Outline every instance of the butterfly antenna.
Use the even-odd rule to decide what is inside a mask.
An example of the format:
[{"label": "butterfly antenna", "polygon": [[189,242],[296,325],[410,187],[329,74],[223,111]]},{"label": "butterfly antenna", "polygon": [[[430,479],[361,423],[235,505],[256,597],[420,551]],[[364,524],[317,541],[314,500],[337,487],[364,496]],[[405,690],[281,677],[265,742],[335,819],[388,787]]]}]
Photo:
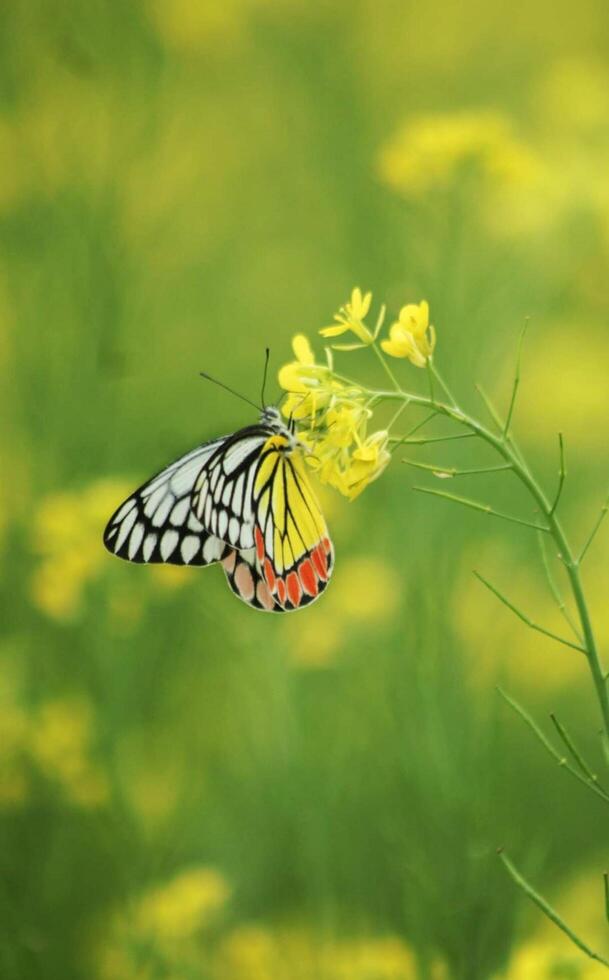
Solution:
[{"label": "butterfly antenna", "polygon": [[261,407],[245,396],[224,383],[205,372],[199,372],[201,377],[209,381],[222,388],[253,407],[259,411],[261,410]]},{"label": "butterfly antenna", "polygon": [[265,406],[265,390],[268,371],[270,356],[270,348],[266,347],[265,350],[265,359],[261,392],[261,402],[264,410]]}]

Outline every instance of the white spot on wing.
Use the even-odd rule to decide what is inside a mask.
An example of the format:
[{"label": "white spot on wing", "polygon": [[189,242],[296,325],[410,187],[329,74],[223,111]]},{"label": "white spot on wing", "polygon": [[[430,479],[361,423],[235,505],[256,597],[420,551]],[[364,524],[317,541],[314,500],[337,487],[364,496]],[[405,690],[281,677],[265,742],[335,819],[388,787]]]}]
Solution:
[{"label": "white spot on wing", "polygon": [[243,491],[245,483],[245,473],[242,473],[236,482],[233,495],[232,506],[233,511],[237,514],[241,514],[243,502]]},{"label": "white spot on wing", "polygon": [[173,508],[170,517],[170,522],[175,526],[181,526],[185,523],[190,507],[190,501],[188,497],[185,497],[177,502]]},{"label": "white spot on wing", "polygon": [[193,458],[184,465],[177,469],[171,477],[170,483],[171,489],[175,495],[179,496],[192,490],[196,478],[202,466],[202,462],[200,458]]},{"label": "white spot on wing", "polygon": [[247,524],[241,526],[240,545],[241,550],[246,549],[254,548],[254,544],[253,529],[251,525]]},{"label": "white spot on wing", "polygon": [[136,505],[135,499],[130,498],[125,502],[115,515],[113,523],[116,524],[120,522]]},{"label": "white spot on wing", "polygon": [[191,510],[188,517],[187,526],[189,530],[200,532],[204,527]]},{"label": "white spot on wing", "polygon": [[146,503],[144,508],[144,512],[147,517],[152,517],[157,507],[164,497],[167,491],[164,484],[157,487],[147,498]]},{"label": "white spot on wing", "polygon": [[134,558],[138,551],[144,536],[145,530],[143,522],[138,522],[133,529],[130,538],[128,548],[128,556],[131,560]]},{"label": "white spot on wing", "polygon": [[208,564],[218,560],[223,550],[224,546],[217,538],[210,536],[205,542],[203,549],[203,559]]},{"label": "white spot on wing", "polygon": [[121,525],[119,534],[113,545],[115,551],[118,552],[121,548],[136,520],[137,516],[137,511],[133,510],[125,517]]},{"label": "white spot on wing", "polygon": [[169,492],[159,505],[152,519],[153,526],[160,527],[165,524],[166,521],[174,501],[173,497]]},{"label": "white spot on wing", "polygon": [[143,549],[143,555],[144,561],[148,562],[154,550],[156,543],[157,539],[157,535],[154,533],[149,533],[146,537],[144,542]]},{"label": "white spot on wing", "polygon": [[266,525],[265,538],[265,550],[268,555],[273,555],[273,522],[269,520]]},{"label": "white spot on wing", "polygon": [[229,475],[246,459],[249,454],[264,443],[266,437],[254,437],[245,439],[238,443],[228,451],[224,457],[223,464],[225,473]]},{"label": "white spot on wing", "polygon": [[226,540],[226,536],[228,528],[228,515],[226,511],[221,511],[219,515],[218,522],[218,535],[221,539]]},{"label": "white spot on wing", "polygon": [[172,554],[179,540],[179,535],[175,530],[170,529],[165,531],[161,539],[160,548],[161,556],[165,562]]},{"label": "white spot on wing", "polygon": [[211,519],[212,507],[212,498],[209,494],[205,502],[203,521],[204,525],[209,528]]},{"label": "white spot on wing", "polygon": [[193,535],[187,535],[182,541],[180,548],[182,557],[185,563],[189,563],[193,558],[197,552],[200,546],[200,539]]},{"label": "white spot on wing", "polygon": [[252,504],[253,485],[255,477],[256,467],[252,465],[247,475],[247,485],[245,491],[244,497],[243,516],[244,520],[249,520],[253,517]]},{"label": "white spot on wing", "polygon": [[229,536],[231,544],[236,544],[239,538],[240,527],[240,523],[238,519],[234,516],[230,518],[229,525]]},{"label": "white spot on wing", "polygon": [[217,463],[212,473],[210,484],[211,492],[215,491],[215,488],[221,475],[220,463]]}]

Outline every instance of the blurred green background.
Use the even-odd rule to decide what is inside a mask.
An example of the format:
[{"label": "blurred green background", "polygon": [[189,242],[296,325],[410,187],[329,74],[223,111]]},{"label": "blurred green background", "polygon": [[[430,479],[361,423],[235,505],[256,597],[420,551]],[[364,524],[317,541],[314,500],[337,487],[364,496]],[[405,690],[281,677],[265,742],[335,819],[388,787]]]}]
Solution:
[{"label": "blurred green background", "polygon": [[[556,431],[565,432],[570,472],[564,499],[565,520],[582,537],[601,504],[607,476],[609,185],[609,21],[604,0],[534,0],[526,5],[280,0],[90,0],[14,0],[0,11],[0,283],[2,627],[0,653],[0,975],[8,980],[406,980],[589,979],[602,975],[526,906],[498,864],[494,850],[503,844],[586,939],[608,949],[600,876],[607,856],[604,806],[559,771],[495,695],[499,680],[542,721],[555,709],[601,765],[592,689],[578,655],[528,632],[472,578],[474,566],[508,588],[541,623],[559,628],[530,536],[411,492],[412,473],[398,461],[356,503],[322,494],[338,556],[328,595],[299,616],[263,617],[234,600],[217,569],[136,568],[111,559],[101,546],[102,527],[121,497],[163,464],[201,441],[252,421],[247,407],[197,378],[203,368],[255,397],[267,343],[276,368],[288,358],[294,332],[316,333],[357,284],[396,311],[426,297],[438,332],[437,362],[466,405],[483,413],[473,387],[480,380],[505,405],[519,328],[531,316],[516,428],[548,486],[557,477]],[[607,536],[591,551],[586,581],[602,644],[609,642]],[[513,485],[496,476],[463,491],[512,506]],[[363,351],[349,356],[349,371],[374,382],[378,368]],[[422,377],[407,364],[403,380],[416,388]],[[445,464],[469,458],[460,449],[440,456]]]}]

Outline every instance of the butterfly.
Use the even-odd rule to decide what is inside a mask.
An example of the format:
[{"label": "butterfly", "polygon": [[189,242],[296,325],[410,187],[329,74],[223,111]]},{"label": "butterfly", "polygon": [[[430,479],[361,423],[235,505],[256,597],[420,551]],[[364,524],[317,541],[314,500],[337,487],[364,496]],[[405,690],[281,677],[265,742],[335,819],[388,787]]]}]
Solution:
[{"label": "butterfly", "polygon": [[199,566],[221,563],[231,590],[242,600],[260,611],[283,612],[301,609],[316,599],[327,586],[334,563],[334,551],[324,518],[306,474],[302,446],[295,433],[292,419],[286,426],[277,407],[264,407],[258,423],[206,443],[180,457],[140,487],[116,511],[106,526],[103,540],[107,549],[114,555],[135,563],[166,563]]}]

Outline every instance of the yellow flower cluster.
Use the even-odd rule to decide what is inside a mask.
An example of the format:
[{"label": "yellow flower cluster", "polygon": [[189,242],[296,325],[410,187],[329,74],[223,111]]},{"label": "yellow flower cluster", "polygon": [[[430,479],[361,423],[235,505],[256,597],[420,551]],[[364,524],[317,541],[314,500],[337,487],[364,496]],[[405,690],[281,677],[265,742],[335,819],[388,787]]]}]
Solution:
[{"label": "yellow flower cluster", "polygon": [[[571,980],[603,980],[607,972],[605,966],[600,963],[596,963],[566,944],[562,944],[540,940],[532,940],[516,950],[507,972],[501,974],[501,980],[558,980],[559,977]],[[498,976],[493,980],[500,980]]]},{"label": "yellow flower cluster", "polygon": [[[61,622],[73,620],[83,611],[86,588],[110,566],[107,555],[101,543],[102,532],[109,515],[128,493],[132,486],[119,480],[108,479],[94,482],[81,491],[62,491],[50,495],[41,502],[34,521],[32,547],[41,559],[30,580],[30,596],[35,606],[46,615]],[[129,584],[109,596],[108,611],[113,624],[119,627],[132,626],[139,620],[145,603],[145,587]],[[161,565],[151,567],[145,580],[146,586],[169,590],[188,581],[186,569],[177,566]]]},{"label": "yellow flower cluster", "polygon": [[[308,338],[300,333],[292,340],[294,359],[279,370],[278,380],[287,395],[282,408],[284,415],[303,424],[298,436],[306,452],[309,465],[316,471],[321,481],[333,487],[352,501],[383,472],[390,460],[388,431],[384,429],[368,432],[374,393],[334,372],[332,350],[326,349],[326,363],[317,363]],[[402,307],[397,320],[390,325],[389,337],[379,342],[382,351],[392,357],[406,359],[419,368],[425,367],[431,360],[436,340],[434,327],[429,324],[429,304],[423,302]],[[356,343],[330,345],[335,350],[350,351],[371,347],[382,360],[377,341],[383,323],[385,310],[383,306],[373,329],[364,322],[371,308],[372,294],[355,287],[348,302],[339,309],[333,324],[318,331],[327,340],[351,332],[357,339]]]},{"label": "yellow flower cluster", "polygon": [[98,969],[97,974],[100,980],[114,980],[119,977],[123,980],[150,980],[161,975],[184,980],[188,977],[210,975],[205,968],[207,963],[206,944],[211,929],[216,927],[231,895],[231,887],[224,875],[217,869],[205,866],[197,866],[181,871],[169,880],[154,886],[136,898],[129,907],[117,909],[108,925],[108,931],[99,950]]},{"label": "yellow flower cluster", "polygon": [[167,883],[152,889],[140,899],[135,912],[135,923],[137,931],[143,935],[147,934],[165,940],[183,940],[195,934],[202,928],[209,925],[222,910],[230,897],[231,889],[223,875],[215,869],[206,867],[197,867],[181,872]]},{"label": "yellow flower cluster", "polygon": [[49,785],[57,789],[70,804],[87,809],[103,805],[108,800],[109,788],[105,775],[92,758],[94,732],[93,715],[89,703],[83,698],[68,698],[48,700],[34,708],[26,708],[14,679],[8,671],[0,688],[0,807],[7,808],[23,804],[30,796],[32,775],[43,777]]},{"label": "yellow flower cluster", "polygon": [[[303,927],[270,928],[258,925],[242,925],[233,930],[220,945],[216,960],[218,972],[212,975],[233,980],[277,980],[286,976],[293,980],[309,980],[314,977],[324,980],[414,980],[418,974],[414,954],[399,936],[361,937],[331,941],[322,939]],[[447,980],[440,962],[431,965],[430,976],[435,980]]]},{"label": "yellow flower cluster", "polygon": [[309,428],[300,433],[309,464],[318,474],[321,481],[330,485],[352,500],[373,480],[380,475],[390,460],[390,455],[387,449],[388,435],[384,430],[367,434],[367,424],[372,415],[365,393],[360,389],[341,380],[332,372],[331,358],[326,365],[317,365],[307,337],[299,334],[293,341],[295,360],[280,369],[279,384],[289,393],[283,407],[285,416],[308,421]]},{"label": "yellow flower cluster", "polygon": [[31,580],[31,596],[36,606],[47,615],[59,620],[69,620],[77,614],[80,608],[84,588],[98,574],[105,560],[104,550],[100,543],[102,530],[108,515],[120,499],[125,496],[129,488],[118,481],[101,481],[91,485],[83,492],[62,492],[51,495],[42,502],[35,519],[33,547],[41,557],[41,561]]},{"label": "yellow flower cluster", "polygon": [[515,134],[510,120],[500,113],[489,111],[472,111],[418,116],[407,122],[380,152],[379,167],[381,177],[388,186],[407,197],[419,197],[431,191],[448,187],[462,169],[473,169],[476,175],[493,184],[504,186],[525,184],[536,178],[539,168],[537,157]]},{"label": "yellow flower cluster", "polygon": [[85,700],[72,698],[49,701],[41,705],[30,721],[29,749],[32,759],[46,778],[60,786],[70,802],[83,807],[96,807],[106,802],[110,790],[104,774],[91,759],[91,745],[93,737],[93,716],[89,705]]}]

